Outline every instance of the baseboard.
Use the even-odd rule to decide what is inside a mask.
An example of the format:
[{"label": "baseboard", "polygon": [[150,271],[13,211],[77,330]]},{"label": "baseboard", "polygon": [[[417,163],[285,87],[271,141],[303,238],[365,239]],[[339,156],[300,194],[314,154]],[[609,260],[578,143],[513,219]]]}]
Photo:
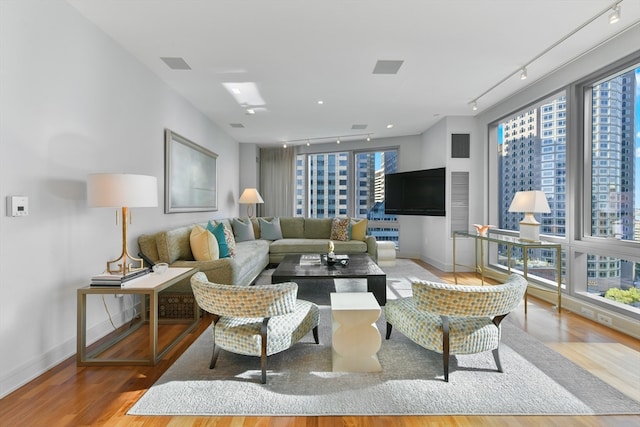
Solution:
[{"label": "baseboard", "polygon": [[[640,340],[640,322],[635,319],[607,309],[603,307],[572,296],[563,294],[561,299],[562,309],[594,321],[612,329],[620,332]],[[557,294],[555,290],[545,289],[530,286],[528,290],[529,295],[535,296],[537,298],[555,305],[557,304]],[[485,269],[485,276],[501,282],[506,278],[506,274],[490,269]]]},{"label": "baseboard", "polygon": [[[602,307],[571,296],[567,296],[562,294],[562,309],[573,313],[635,338],[640,340],[640,329],[639,322],[634,319],[606,309]],[[557,304],[557,293],[551,292],[530,287],[528,291],[530,295],[553,304]]]},{"label": "baseboard", "polygon": [[[75,336],[33,359],[22,364],[8,372],[3,372],[0,376],[0,399],[23,386],[71,357],[75,357],[77,349],[77,341]],[[108,318],[87,330],[87,343],[91,344],[112,332],[113,328]],[[140,303],[138,302],[133,306],[127,307],[113,316],[120,325],[129,321],[134,312],[134,307],[140,314]]]}]

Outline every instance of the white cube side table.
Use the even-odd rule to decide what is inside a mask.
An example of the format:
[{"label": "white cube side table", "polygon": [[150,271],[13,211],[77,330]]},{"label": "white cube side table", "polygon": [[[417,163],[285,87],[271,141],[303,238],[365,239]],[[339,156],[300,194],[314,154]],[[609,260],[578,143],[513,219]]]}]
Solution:
[{"label": "white cube side table", "polygon": [[396,252],[396,247],[394,242],[388,241],[376,241],[377,249],[377,264],[382,267],[385,266],[395,266]]},{"label": "white cube side table", "polygon": [[375,323],[381,314],[381,309],[372,292],[346,292],[344,293],[331,293],[332,331],[332,360],[333,371],[354,372],[377,372],[383,370],[376,355],[381,345],[381,339],[379,331]]}]

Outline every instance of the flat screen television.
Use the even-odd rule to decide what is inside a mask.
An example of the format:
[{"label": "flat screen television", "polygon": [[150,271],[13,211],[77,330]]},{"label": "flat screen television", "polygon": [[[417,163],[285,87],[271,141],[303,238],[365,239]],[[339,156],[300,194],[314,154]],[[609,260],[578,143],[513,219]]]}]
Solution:
[{"label": "flat screen television", "polygon": [[446,216],[445,201],[445,194],[446,172],[445,168],[432,169],[397,173],[385,175],[385,213],[389,214],[404,215],[438,216]]}]

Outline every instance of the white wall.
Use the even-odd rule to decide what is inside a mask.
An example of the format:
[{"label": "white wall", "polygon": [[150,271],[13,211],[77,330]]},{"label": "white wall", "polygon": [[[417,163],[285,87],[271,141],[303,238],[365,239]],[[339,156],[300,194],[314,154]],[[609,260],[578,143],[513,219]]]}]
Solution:
[{"label": "white wall", "polygon": [[[239,147],[234,141],[116,44],[62,1],[3,0],[0,4],[0,196],[3,202],[8,195],[29,196],[30,216],[22,218],[7,217],[3,205],[0,218],[0,397],[76,352],[76,288],[87,285],[89,276],[103,270],[105,261],[120,254],[120,228],[114,222],[114,211],[109,209],[90,209],[86,207],[86,175],[95,172],[121,172],[153,175],[158,178],[160,207],[134,210],[134,222],[129,228],[130,244],[137,254],[136,238],[139,234],[208,219],[237,215]],[[164,215],[162,207],[164,174],[163,132],[169,128],[218,154],[219,212]],[[96,299],[88,308],[88,327],[93,338],[109,330],[105,310]],[[106,299],[113,314],[120,312],[129,299]]]}]

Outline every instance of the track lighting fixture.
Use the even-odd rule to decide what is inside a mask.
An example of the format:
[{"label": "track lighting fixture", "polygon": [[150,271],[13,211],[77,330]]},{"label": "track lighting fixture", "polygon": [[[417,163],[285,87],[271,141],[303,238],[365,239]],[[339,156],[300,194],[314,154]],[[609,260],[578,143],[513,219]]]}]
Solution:
[{"label": "track lighting fixture", "polygon": [[520,78],[521,80],[525,80],[527,77],[527,71],[526,67],[523,67],[521,70]]},{"label": "track lighting fixture", "polygon": [[355,140],[364,141],[366,138],[366,141],[370,141],[372,137],[371,133],[367,134],[351,134],[343,136],[324,136],[311,138],[307,138],[292,140],[287,141],[282,143],[283,148],[287,148],[288,144],[293,147],[302,145],[311,146],[313,140],[313,143],[329,143],[334,140],[336,144],[340,144],[345,137],[350,141]]},{"label": "track lighting fixture", "polygon": [[[624,0],[615,0],[612,4],[600,10],[594,15],[581,24],[532,58],[524,64],[530,65],[549,52],[572,37],[597,20],[608,14],[608,20],[611,25],[617,22],[621,19],[621,7],[620,3]],[[471,104],[473,111],[478,109],[477,101],[519,73],[521,81],[527,78],[527,69],[524,65],[522,68],[512,71],[507,75],[480,94],[475,97]]]},{"label": "track lighting fixture", "polygon": [[612,8],[612,12],[609,15],[608,20],[610,24],[612,24],[617,23],[620,19],[620,14],[621,8],[619,4],[617,4]]}]

